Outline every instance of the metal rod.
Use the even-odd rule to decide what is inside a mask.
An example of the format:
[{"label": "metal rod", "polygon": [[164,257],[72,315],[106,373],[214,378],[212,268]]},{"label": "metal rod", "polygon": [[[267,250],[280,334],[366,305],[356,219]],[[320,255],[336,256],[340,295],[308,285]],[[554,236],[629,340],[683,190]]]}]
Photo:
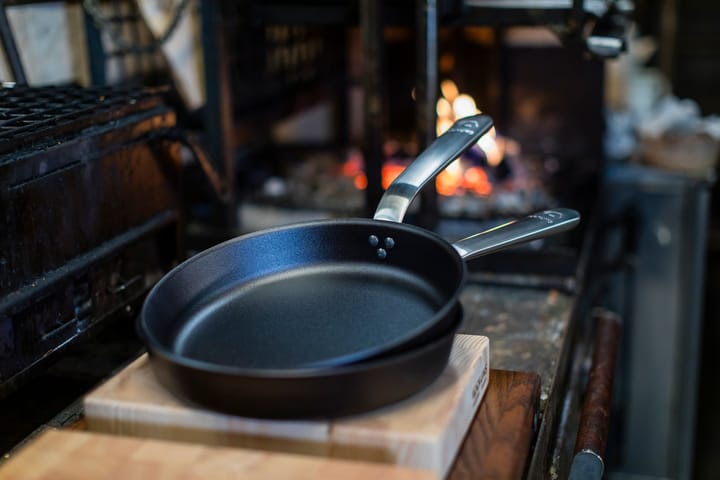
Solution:
[{"label": "metal rod", "polygon": [[[418,147],[422,150],[432,143],[436,136],[436,107],[438,87],[438,33],[437,0],[416,0],[416,40],[417,44],[416,57],[416,127]],[[421,192],[421,207],[418,223],[427,228],[432,229],[436,227],[439,215],[438,198],[433,181]]]},{"label": "metal rod", "polygon": [[0,1],[0,40],[7,57],[9,65],[16,83],[22,85],[26,85],[27,81],[22,63],[6,13],[6,6],[4,2]]},{"label": "metal rod", "polygon": [[88,52],[88,59],[90,74],[90,81],[92,85],[104,85],[107,83],[106,68],[106,62],[107,58],[100,33],[94,22],[92,16],[83,8],[83,20]]},{"label": "metal rod", "polygon": [[227,187],[226,196],[228,202],[223,208],[222,218],[223,226],[233,228],[237,226],[237,216],[234,211],[235,205],[234,177],[235,173],[234,162],[235,145],[233,139],[234,120],[232,108],[233,99],[229,83],[228,59],[226,55],[225,32],[221,7],[227,5],[223,2],[201,2],[201,18],[204,59],[204,69],[206,89],[206,132],[209,145],[210,160]]},{"label": "metal rod", "polygon": [[593,357],[581,415],[579,429],[575,447],[575,455],[572,462],[569,476],[570,480],[601,480],[604,470],[604,455],[607,442],[615,366],[621,331],[621,321],[619,315],[606,310],[596,310],[594,314],[597,327]]},{"label": "metal rod", "polygon": [[[129,19],[125,21],[130,22],[133,40],[133,44],[137,46],[142,46],[142,36],[140,26],[140,19],[138,14],[137,18],[133,20]],[[141,52],[134,55],[134,75],[141,77],[145,73],[144,66],[144,56]],[[133,3],[131,8],[133,8],[135,12],[139,14],[139,8],[137,4]]]},{"label": "metal rod", "polygon": [[[112,57],[108,57],[108,60],[112,62],[117,66],[117,70],[119,73],[119,78],[128,78],[128,60],[125,55],[116,55]],[[115,12],[115,16],[120,16],[122,13],[122,8],[119,0],[113,0],[112,5],[113,11]],[[118,36],[122,34],[122,24],[119,24],[117,29],[119,33]],[[104,28],[105,32],[108,33],[107,28]],[[100,27],[103,28],[102,24]]]},{"label": "metal rod", "polygon": [[382,185],[381,170],[384,157],[383,148],[383,137],[385,122],[383,91],[382,60],[383,29],[382,24],[382,2],[378,0],[361,0],[360,5],[360,28],[361,32],[364,103],[364,151],[365,171],[367,179],[367,187],[365,191],[365,206],[366,214],[371,215],[383,194]]}]

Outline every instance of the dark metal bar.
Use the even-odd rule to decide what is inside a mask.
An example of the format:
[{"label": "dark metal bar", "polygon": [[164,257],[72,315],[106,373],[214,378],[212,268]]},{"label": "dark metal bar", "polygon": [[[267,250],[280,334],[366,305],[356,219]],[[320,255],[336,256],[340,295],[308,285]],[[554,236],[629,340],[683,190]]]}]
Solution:
[{"label": "dark metal bar", "polygon": [[[334,115],[334,126],[335,124],[334,140],[338,145],[349,146],[349,118],[348,81],[349,77],[348,72],[348,65],[343,62],[342,67],[338,73],[338,78],[333,81]],[[338,28],[333,34],[333,40],[339,47],[341,52],[347,52],[347,38],[345,28]]]},{"label": "dark metal bar", "polygon": [[582,21],[584,14],[584,0],[573,0],[573,4],[571,10],[571,18],[567,20],[572,31],[580,31],[582,25]]},{"label": "dark metal bar", "polygon": [[[126,19],[127,22],[130,22],[131,26],[133,40],[133,44],[139,47],[142,43],[142,36],[140,28],[140,23],[142,20],[139,14],[139,9],[138,5],[133,3],[131,7],[136,15],[134,19],[130,18]],[[144,74],[143,67],[143,53],[136,53],[133,55],[134,59],[135,76],[140,77]]]},{"label": "dark metal bar", "polygon": [[237,225],[237,217],[235,213],[234,178],[235,173],[234,162],[235,146],[233,142],[233,127],[234,123],[232,109],[233,99],[229,85],[229,75],[225,44],[225,31],[223,27],[222,14],[223,2],[201,2],[201,22],[206,92],[206,136],[209,147],[210,160],[227,187],[226,196],[228,203],[220,208],[226,209],[222,214],[224,226],[230,228]]},{"label": "dark metal bar", "polygon": [[[425,149],[436,138],[436,107],[438,87],[438,9],[437,0],[416,0],[416,7],[416,110],[416,128],[419,150]],[[433,181],[429,183],[421,193],[421,207],[418,223],[426,228],[434,229],[437,225],[439,215],[438,198]]]},{"label": "dark metal bar", "polygon": [[360,24],[362,47],[363,71],[364,109],[364,157],[367,180],[367,187],[365,191],[365,207],[367,216],[371,216],[383,193],[382,187],[381,170],[384,157],[383,148],[383,134],[385,130],[385,108],[383,95],[382,56],[383,31],[382,24],[382,0],[361,0],[360,5]]},{"label": "dark metal bar", "polygon": [[90,80],[92,85],[104,85],[107,83],[106,72],[106,56],[100,33],[94,22],[92,16],[83,8],[83,18],[85,29],[85,33],[87,45],[90,74]]},{"label": "dark metal bar", "polygon": [[[112,57],[107,56],[107,60],[116,64],[121,78],[127,78],[128,66],[128,62],[125,55],[121,56],[116,55]],[[123,28],[123,24],[118,24],[116,30],[116,35],[111,35],[111,45],[115,47],[119,46],[119,42],[116,42],[115,37],[125,38],[125,33]],[[114,16],[120,16],[122,13],[122,8],[119,0],[112,0],[112,7],[114,12]],[[109,34],[110,30],[109,28],[100,26]]]},{"label": "dark metal bar", "polygon": [[587,479],[592,480],[601,480],[604,469],[603,457],[606,449],[616,358],[621,330],[621,319],[617,314],[604,310],[598,310],[594,315],[597,323],[597,327],[592,364],[585,393],[578,434],[575,446],[575,454],[571,467],[569,478],[573,480]]},{"label": "dark metal bar", "polygon": [[58,282],[68,278],[72,278],[74,274],[87,270],[94,262],[107,257],[148,234],[177,221],[179,215],[173,210],[168,210],[159,213],[142,224],[133,227],[89,251],[77,256],[59,268],[49,271],[30,285],[25,286],[14,291],[0,299],[0,312],[9,311],[13,306],[26,304],[40,297]]},{"label": "dark metal bar", "polygon": [[674,418],[672,430],[678,444],[676,460],[678,478],[691,478],[693,474],[695,451],[695,441],[697,433],[699,384],[703,379],[700,372],[705,366],[700,364],[702,343],[703,319],[703,298],[706,270],[709,266],[704,246],[710,226],[711,198],[712,184],[697,180],[684,197],[682,230],[686,232],[682,252],[682,277],[681,298],[685,298],[685,306],[682,310],[683,326],[678,332],[678,358],[684,360],[676,362],[683,374],[676,384],[679,393],[675,400],[679,413]]},{"label": "dark metal bar", "polygon": [[8,19],[5,10],[6,7],[5,2],[0,1],[0,40],[7,57],[9,65],[16,83],[23,85],[27,84],[25,73]]}]

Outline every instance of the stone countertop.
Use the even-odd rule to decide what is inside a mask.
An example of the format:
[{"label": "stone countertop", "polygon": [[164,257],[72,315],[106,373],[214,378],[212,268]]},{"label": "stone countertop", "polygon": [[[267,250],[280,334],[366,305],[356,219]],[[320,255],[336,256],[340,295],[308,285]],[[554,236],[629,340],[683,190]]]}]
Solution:
[{"label": "stone countertop", "polygon": [[491,368],[536,373],[541,376],[541,412],[552,389],[574,307],[574,297],[553,288],[518,286],[505,286],[477,283],[472,280],[466,284],[460,298],[465,311],[460,333],[486,335],[490,340]]}]

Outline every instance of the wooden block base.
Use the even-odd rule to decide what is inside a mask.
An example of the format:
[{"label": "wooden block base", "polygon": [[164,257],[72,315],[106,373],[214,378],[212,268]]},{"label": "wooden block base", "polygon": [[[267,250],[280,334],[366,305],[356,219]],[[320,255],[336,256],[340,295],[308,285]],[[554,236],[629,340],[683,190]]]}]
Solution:
[{"label": "wooden block base", "polygon": [[389,465],[241,449],[116,436],[89,432],[48,430],[29,444],[0,468],[0,480],[53,480],[62,479],[85,480],[145,480],[180,479],[184,480],[231,479],[257,480],[276,479],[300,480],[321,479],[363,480],[370,479],[405,480],[432,480],[432,472],[408,469]]},{"label": "wooden block base", "polygon": [[448,367],[436,382],[410,399],[367,414],[331,421],[285,421],[252,419],[213,412],[184,403],[169,393],[157,383],[145,355],[87,396],[84,401],[85,412],[88,428],[95,431],[124,435],[186,441],[209,445],[232,446],[279,452],[308,454],[318,456],[378,462],[431,471],[438,479],[447,474],[487,388],[489,375],[489,343],[486,337],[457,334]]}]

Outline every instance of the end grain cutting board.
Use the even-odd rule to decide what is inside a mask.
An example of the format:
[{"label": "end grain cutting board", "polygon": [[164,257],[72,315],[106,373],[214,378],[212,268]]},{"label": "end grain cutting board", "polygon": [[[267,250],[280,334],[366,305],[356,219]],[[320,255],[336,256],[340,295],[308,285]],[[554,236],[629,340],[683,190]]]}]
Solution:
[{"label": "end grain cutting board", "polygon": [[358,460],[379,462],[432,471],[438,479],[447,473],[487,388],[489,375],[489,343],[486,337],[470,335],[456,335],[448,368],[431,386],[407,400],[367,414],[330,421],[286,421],[253,419],[218,413],[185,403],[173,396],[157,383],[145,355],[87,396],[84,401],[85,413],[89,429],[100,432],[202,443],[210,445],[232,446]]},{"label": "end grain cutting board", "polygon": [[126,437],[84,432],[51,430],[45,432],[0,466],[0,480],[222,480],[258,480],[275,479],[298,480],[325,479],[360,480],[372,479],[395,480],[432,480],[432,473],[379,464],[278,453]]}]

